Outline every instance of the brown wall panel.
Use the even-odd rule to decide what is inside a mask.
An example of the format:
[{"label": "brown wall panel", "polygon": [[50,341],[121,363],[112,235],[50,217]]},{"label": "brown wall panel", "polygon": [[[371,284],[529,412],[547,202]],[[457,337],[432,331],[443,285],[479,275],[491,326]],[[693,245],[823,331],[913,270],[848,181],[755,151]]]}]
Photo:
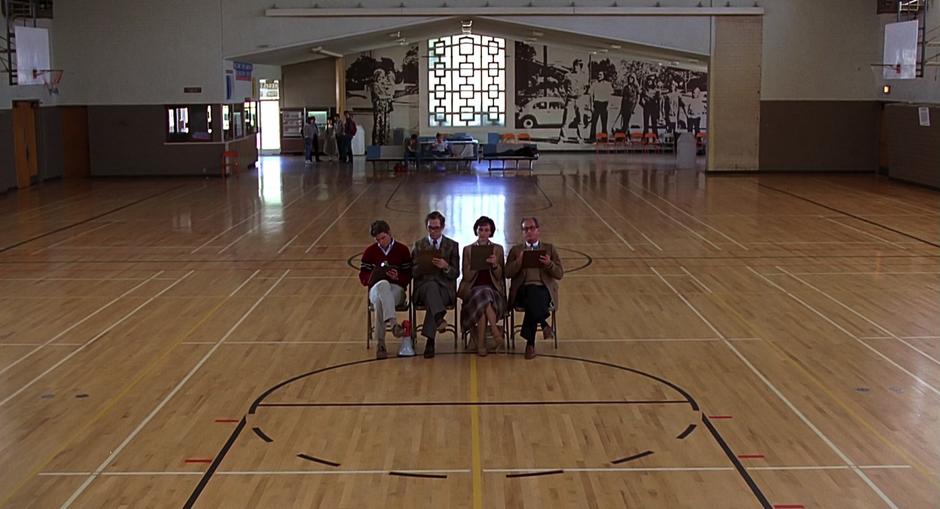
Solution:
[{"label": "brown wall panel", "polygon": [[760,170],[768,171],[877,171],[879,162],[879,138],[881,107],[876,101],[762,101],[760,117]]},{"label": "brown wall panel", "polygon": [[221,171],[223,143],[200,143],[166,144],[166,111],[163,105],[140,105],[136,106],[88,106],[89,156],[92,176],[181,175],[219,175]]},{"label": "brown wall panel", "polygon": [[893,178],[940,188],[940,107],[930,107],[930,127],[919,126],[917,106],[890,104],[886,106],[885,115],[887,141],[889,156],[889,175]]},{"label": "brown wall panel", "polygon": [[12,110],[0,110],[0,193],[16,187],[16,181],[15,164],[13,156],[13,145],[12,114]]}]

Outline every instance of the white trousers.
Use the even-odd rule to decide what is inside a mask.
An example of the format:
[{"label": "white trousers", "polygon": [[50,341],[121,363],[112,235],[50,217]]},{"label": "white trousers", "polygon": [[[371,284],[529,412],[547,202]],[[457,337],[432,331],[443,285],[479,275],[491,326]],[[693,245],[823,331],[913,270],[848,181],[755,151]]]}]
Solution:
[{"label": "white trousers", "polygon": [[369,299],[375,310],[375,337],[378,339],[384,339],[385,333],[385,322],[396,318],[396,306],[404,302],[405,296],[404,290],[401,286],[382,280],[375,284],[369,291]]}]

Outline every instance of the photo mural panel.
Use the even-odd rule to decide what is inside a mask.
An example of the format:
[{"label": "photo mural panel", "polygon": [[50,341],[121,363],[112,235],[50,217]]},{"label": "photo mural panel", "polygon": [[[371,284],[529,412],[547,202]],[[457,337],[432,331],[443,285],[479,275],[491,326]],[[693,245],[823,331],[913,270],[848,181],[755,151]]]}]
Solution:
[{"label": "photo mural panel", "polygon": [[660,137],[671,138],[675,132],[704,132],[707,124],[707,72],[622,57],[515,41],[515,128],[529,133],[535,141],[572,147],[593,143],[598,133],[606,133],[610,138],[617,132],[655,133]]},{"label": "photo mural panel", "polygon": [[352,112],[357,123],[366,133],[366,144],[402,144],[403,140],[396,139],[396,130],[402,137],[418,131],[419,102],[418,93],[418,45],[385,48],[346,57],[349,64],[346,70],[346,108]]}]

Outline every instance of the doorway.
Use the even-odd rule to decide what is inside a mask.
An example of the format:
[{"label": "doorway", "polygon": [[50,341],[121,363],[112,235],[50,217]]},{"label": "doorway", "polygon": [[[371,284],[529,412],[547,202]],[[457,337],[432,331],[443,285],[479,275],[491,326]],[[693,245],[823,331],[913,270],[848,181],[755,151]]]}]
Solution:
[{"label": "doorway", "polygon": [[22,189],[30,186],[33,181],[38,178],[38,169],[37,124],[38,102],[32,101],[14,101],[13,106],[13,135],[15,168],[18,188]]}]

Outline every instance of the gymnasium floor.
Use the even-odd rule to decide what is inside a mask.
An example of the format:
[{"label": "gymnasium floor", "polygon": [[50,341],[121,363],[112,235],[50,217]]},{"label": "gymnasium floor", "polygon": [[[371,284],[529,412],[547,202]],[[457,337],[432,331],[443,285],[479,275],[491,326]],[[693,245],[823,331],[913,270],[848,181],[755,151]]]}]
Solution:
[{"label": "gymnasium floor", "polygon": [[[940,239],[938,193],[867,175],[713,176],[670,170],[667,157],[554,155],[539,161],[535,175],[374,174],[359,162],[352,171],[329,164],[305,169],[299,158],[263,158],[261,177],[252,172],[235,179],[134,179],[51,183],[0,196],[0,507],[195,507],[714,508],[934,508],[940,506]],[[435,208],[447,216],[447,234],[464,244],[472,240],[471,225],[481,213],[494,217],[503,245],[520,240],[519,218],[538,215],[544,239],[559,245],[566,269],[558,315],[559,349],[540,341],[537,360],[502,354],[481,358],[454,350],[450,334],[440,337],[438,357],[376,360],[365,348],[365,295],[353,270],[373,219],[388,219],[398,240],[410,243],[423,234],[423,216]]]}]

